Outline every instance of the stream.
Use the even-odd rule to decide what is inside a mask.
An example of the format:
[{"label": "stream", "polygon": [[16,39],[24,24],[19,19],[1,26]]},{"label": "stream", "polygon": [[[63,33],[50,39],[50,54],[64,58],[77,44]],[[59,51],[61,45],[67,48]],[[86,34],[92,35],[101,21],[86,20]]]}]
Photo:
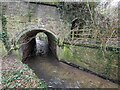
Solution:
[{"label": "stream", "polygon": [[47,87],[56,88],[100,88],[98,87],[107,88],[118,88],[118,85],[107,80],[105,80],[97,76],[84,71],[78,69],[61,62],[60,62],[51,55],[47,55],[49,56],[38,56],[30,58],[28,60],[26,63],[35,73],[38,77],[39,78],[49,86]]}]

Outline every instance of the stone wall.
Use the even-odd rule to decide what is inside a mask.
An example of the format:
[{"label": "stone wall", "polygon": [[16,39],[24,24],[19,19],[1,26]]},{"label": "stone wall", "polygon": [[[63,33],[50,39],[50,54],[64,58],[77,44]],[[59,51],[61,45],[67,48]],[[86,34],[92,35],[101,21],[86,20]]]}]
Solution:
[{"label": "stone wall", "polygon": [[[58,44],[57,48],[54,48],[54,46],[52,43],[54,43],[53,40],[52,36],[49,36],[48,38],[51,43],[51,46],[56,50],[53,51],[57,51],[56,53],[58,57],[58,59],[60,59],[64,60],[68,62],[71,62],[78,65],[93,71],[101,75],[103,75],[107,77],[112,78],[116,80],[118,79],[118,74],[117,76],[118,68],[118,54],[120,53],[117,54],[113,52],[107,51],[106,53],[105,51],[100,49],[77,47],[73,45],[69,45],[63,46],[62,47],[63,43],[61,43],[64,39],[64,38],[68,36],[70,32],[70,30],[68,26],[64,24],[60,18],[60,15],[56,7],[48,6],[47,5],[35,4],[20,2],[9,2],[11,3],[5,2],[7,3],[2,3],[7,5],[6,9],[7,27],[8,32],[10,39],[14,38],[16,41],[16,39],[20,34],[22,31],[27,30],[32,30],[34,25],[39,26],[46,29],[46,30],[51,32],[61,41],[58,43],[62,45],[61,46],[60,48]],[[32,44],[35,44],[34,40],[33,42],[30,42],[27,48],[27,49],[23,50],[24,51],[30,52],[33,50],[28,48],[31,48]],[[29,53],[27,53],[26,52],[25,57],[28,56]],[[26,43],[28,41],[26,40],[25,40]],[[34,33],[33,37],[35,35]],[[30,29],[29,27],[30,25]],[[24,40],[22,41],[24,42]]]},{"label": "stone wall", "polygon": [[[2,6],[6,6],[5,11],[5,16],[7,20],[7,27],[8,35],[10,39],[10,42],[17,40],[18,40],[20,34],[26,30],[32,30],[34,26],[42,27],[43,28],[55,34],[56,37],[63,41],[64,37],[69,34],[67,33],[69,32],[67,28],[68,28],[68,27],[64,25],[64,24],[60,18],[60,15],[58,9],[56,7],[47,5],[39,4],[30,3],[26,2],[2,2],[1,4],[1,8],[2,10]],[[52,38],[48,38],[50,42],[51,40],[51,43],[53,39]],[[53,47],[55,46],[50,46]],[[52,43],[51,45],[53,45]],[[24,43],[24,40],[23,41]]]},{"label": "stone wall", "polygon": [[39,25],[46,29],[51,31],[55,34],[60,38],[63,38],[61,37],[65,36],[66,32],[67,32],[69,31],[65,30],[65,26],[67,28],[63,23],[61,19],[60,20],[60,15],[56,7],[52,6],[44,5],[40,4],[36,4],[24,2],[3,2],[2,5],[6,5],[6,9],[5,16],[7,20],[7,28],[10,39],[15,38],[16,38],[16,34],[17,35],[24,29],[32,25],[36,25],[40,26]]}]

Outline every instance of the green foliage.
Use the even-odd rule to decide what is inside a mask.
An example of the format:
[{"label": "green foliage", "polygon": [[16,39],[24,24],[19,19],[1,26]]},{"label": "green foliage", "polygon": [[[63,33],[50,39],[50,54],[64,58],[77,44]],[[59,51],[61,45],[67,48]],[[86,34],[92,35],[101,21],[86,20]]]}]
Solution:
[{"label": "green foliage", "polygon": [[0,34],[0,39],[4,44],[7,51],[11,50],[10,49],[10,45],[9,38],[7,32],[7,26],[6,28],[7,21],[5,15],[4,17],[5,13],[5,7],[3,7],[1,16],[2,26],[2,32]]},{"label": "green foliage", "polygon": [[118,67],[118,60],[119,62],[118,58],[119,54],[113,51],[104,51],[104,50],[100,48],[94,49],[96,48],[91,48],[82,46],[78,46],[64,45],[64,47],[63,52],[60,52],[64,55],[61,55],[60,59],[63,60],[73,63],[80,66],[84,68],[86,68],[97,73],[106,77],[108,77],[114,79],[118,79],[118,75],[117,77],[118,71],[117,73]]},{"label": "green foliage", "polygon": [[[35,83],[38,89],[39,88],[45,88],[43,89],[47,88],[46,84],[41,81],[33,74],[24,74],[28,72],[26,71],[32,71],[33,72],[27,65],[23,65],[26,67],[20,70],[12,71],[7,71],[3,72],[5,71],[2,72],[3,76],[2,79],[2,83],[4,86],[4,88],[14,88],[23,87],[23,82],[25,84],[26,83],[30,83],[28,84],[30,85],[25,87],[31,88],[34,86],[30,84],[32,84],[32,82],[31,82],[33,79],[36,80],[36,83]],[[17,82],[20,81],[22,82]]]},{"label": "green foliage", "polygon": [[11,50],[10,49],[10,45],[9,38],[7,32],[6,24],[7,22],[5,16],[2,16],[2,33],[0,35],[0,41],[1,39],[4,44],[7,51]]},{"label": "green foliage", "polygon": [[64,56],[66,59],[66,60],[70,58],[71,59],[73,55],[70,49],[70,46],[65,45],[64,47],[64,51],[62,52],[64,52]]},{"label": "green foliage", "polygon": [[2,32],[0,32],[0,39],[2,42]]},{"label": "green foliage", "polygon": [[82,3],[78,2],[71,2],[73,3],[67,2],[61,2],[60,4],[59,2],[58,8],[59,6],[59,10],[61,14],[61,18],[65,21],[68,21],[66,22],[71,23],[73,19],[77,17],[78,18],[80,18],[86,20],[90,20],[90,13],[88,9],[87,4],[86,2],[80,2]]},{"label": "green foliage", "polygon": [[0,57],[4,57],[2,56],[5,55],[7,52],[4,45],[2,41],[0,39]]}]

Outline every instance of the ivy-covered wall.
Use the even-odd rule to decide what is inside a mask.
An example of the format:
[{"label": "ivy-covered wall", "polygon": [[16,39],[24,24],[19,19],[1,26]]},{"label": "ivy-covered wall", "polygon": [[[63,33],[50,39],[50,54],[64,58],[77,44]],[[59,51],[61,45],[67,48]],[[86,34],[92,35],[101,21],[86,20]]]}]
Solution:
[{"label": "ivy-covered wall", "polygon": [[72,63],[79,66],[83,68],[85,68],[102,76],[104,76],[111,79],[118,80],[119,80],[118,75],[119,66],[118,68],[119,60],[118,62],[119,58],[119,53],[115,51],[105,51],[104,49],[100,48],[93,48],[81,46],[71,46],[73,45],[64,44],[64,47],[63,45],[60,49],[59,47],[58,53],[59,59],[63,61],[65,61],[69,63]]}]

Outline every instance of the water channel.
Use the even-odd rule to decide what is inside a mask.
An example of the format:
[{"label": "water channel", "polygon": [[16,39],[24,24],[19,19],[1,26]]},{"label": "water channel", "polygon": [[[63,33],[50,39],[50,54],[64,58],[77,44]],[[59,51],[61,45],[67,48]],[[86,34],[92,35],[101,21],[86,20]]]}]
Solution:
[{"label": "water channel", "polygon": [[43,57],[39,56],[30,58],[29,59],[26,63],[30,68],[32,68],[36,75],[44,82],[49,86],[47,87],[60,88],[91,88],[89,87],[94,88],[98,88],[100,87],[105,88],[109,87],[110,88],[118,88],[118,85],[107,80],[105,80],[99,77],[84,71],[78,69],[61,62],[60,62],[51,55],[50,55]]}]

